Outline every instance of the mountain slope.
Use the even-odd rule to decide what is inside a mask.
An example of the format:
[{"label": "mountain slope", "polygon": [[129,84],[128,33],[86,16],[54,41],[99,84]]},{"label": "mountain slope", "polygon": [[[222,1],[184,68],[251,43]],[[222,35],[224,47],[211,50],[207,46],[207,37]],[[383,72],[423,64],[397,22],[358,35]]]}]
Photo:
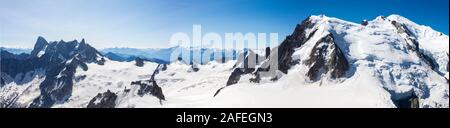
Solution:
[{"label": "mountain slope", "polygon": [[62,41],[48,42],[42,37],[39,36],[33,50],[31,51],[31,55],[26,58],[12,58],[2,59],[2,84],[7,84],[11,83],[20,84],[25,84],[33,81],[36,79],[43,80],[39,85],[40,94],[32,102],[28,107],[51,107],[54,103],[64,102],[71,96],[73,81],[76,69],[80,68],[84,70],[88,70],[86,63],[95,63],[103,66],[105,60],[101,54],[97,50],[86,43],[84,39],[80,42],[76,41],[76,40],[68,42]]},{"label": "mountain slope", "polygon": [[[16,55],[2,50],[1,69],[0,104],[9,107],[149,107],[398,107],[402,108],[415,107],[449,107],[448,61],[449,45],[448,36],[434,30],[429,27],[420,25],[398,15],[393,15],[386,17],[380,16],[373,20],[359,24],[320,15],[309,17],[300,23],[291,34],[279,46],[267,51],[271,55],[260,55],[251,50],[244,50],[237,58],[212,61],[204,61],[195,60],[191,63],[178,61],[173,61],[169,64],[160,64],[142,60],[121,62],[108,59],[84,41],[58,42],[48,42],[40,36],[30,55]],[[111,56],[119,57],[120,53],[111,52]],[[180,58],[190,58],[185,55]],[[185,53],[190,51],[183,49]]]},{"label": "mountain slope", "polygon": [[[286,74],[280,79],[276,83],[282,86],[338,86],[345,88],[363,82],[366,86],[370,86],[374,88],[382,88],[388,92],[384,97],[390,97],[390,99],[378,99],[399,107],[412,107],[410,104],[416,104],[413,107],[448,107],[448,84],[443,75],[448,74],[448,36],[433,30],[428,27],[417,25],[411,22],[405,18],[397,15],[392,15],[387,18],[380,16],[364,25],[349,22],[321,15],[322,16],[312,16],[307,19],[297,26],[292,35],[288,36],[284,42],[278,47],[272,50],[271,58],[276,55],[272,53],[278,53],[279,70]],[[256,73],[248,79],[242,79],[238,82],[238,86],[251,81],[256,77],[261,76]],[[261,85],[276,76],[269,76],[262,79]],[[275,63],[270,58],[264,63]],[[412,103],[408,101],[418,100],[420,104]],[[319,87],[325,90],[330,87]],[[362,75],[369,78],[361,78]]]}]

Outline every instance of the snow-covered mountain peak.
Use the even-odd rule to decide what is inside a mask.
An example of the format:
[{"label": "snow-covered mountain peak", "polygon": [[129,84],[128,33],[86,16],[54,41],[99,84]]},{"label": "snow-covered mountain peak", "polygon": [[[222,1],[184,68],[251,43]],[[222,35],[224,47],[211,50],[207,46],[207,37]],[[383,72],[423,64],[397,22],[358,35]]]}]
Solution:
[{"label": "snow-covered mountain peak", "polygon": [[39,36],[34,46],[34,48],[31,52],[31,55],[34,56],[40,56],[44,53],[43,52],[47,46],[48,44],[48,42],[41,36]]},{"label": "snow-covered mountain peak", "polygon": [[[427,28],[413,23],[405,18],[397,15],[393,15],[387,18],[382,16],[378,17],[374,20],[359,24],[323,15],[311,16],[298,24],[293,33],[284,40],[277,49],[270,51],[279,55],[271,55],[271,57],[278,57],[278,62],[271,62],[271,58],[264,60],[261,67],[255,66],[259,69],[251,68],[246,68],[240,71],[235,69],[231,75],[228,81],[239,85],[240,81],[249,82],[253,82],[264,81],[264,79],[279,79],[278,75],[274,76],[272,75],[261,77],[260,71],[268,70],[270,67],[262,67],[271,63],[277,63],[279,70],[285,74],[280,80],[289,83],[286,79],[296,80],[295,84],[303,85],[328,83],[328,85],[346,85],[350,79],[359,79],[359,81],[372,81],[371,86],[380,87],[389,92],[393,103],[398,107],[405,107],[404,99],[410,100],[417,96],[421,102],[418,106],[425,107],[431,107],[448,106],[448,101],[444,102],[448,97],[448,85],[444,75],[448,73],[448,38],[432,38],[433,40],[425,40],[431,38],[434,32]],[[255,75],[249,79],[242,79],[241,77],[249,74]],[[375,78],[360,78],[360,74],[365,74]]]},{"label": "snow-covered mountain peak", "polygon": [[393,14],[387,17],[391,22],[393,21],[395,21],[397,22],[405,25],[419,40],[425,39],[438,38],[447,38],[448,40],[448,35],[446,35],[431,28],[431,27],[423,25],[420,25],[402,16],[395,14]]},{"label": "snow-covered mountain peak", "polygon": [[412,24],[416,24],[415,23],[405,17],[402,16],[397,14],[392,14],[387,17],[385,18],[388,19],[391,21],[396,21],[404,23]]},{"label": "snow-covered mountain peak", "polygon": [[319,25],[336,24],[345,24],[358,25],[355,23],[347,21],[337,18],[333,17],[329,17],[325,15],[312,15],[306,19],[312,23]]},{"label": "snow-covered mountain peak", "polygon": [[[378,16],[373,20],[368,22],[372,25],[372,27],[376,26],[375,27],[387,29],[392,28],[392,22],[396,22],[401,24],[405,26],[410,32],[420,40],[425,39],[437,38],[448,39],[448,35],[446,35],[431,28],[431,27],[423,25],[420,25],[404,17],[397,14],[392,14],[387,17],[383,16]],[[333,25],[340,24],[348,26],[347,28],[354,26],[359,27],[357,26],[361,26],[357,23],[347,21],[337,18],[333,17],[329,17],[325,15],[312,15],[306,20],[308,20],[312,23],[320,26],[321,25]]]}]

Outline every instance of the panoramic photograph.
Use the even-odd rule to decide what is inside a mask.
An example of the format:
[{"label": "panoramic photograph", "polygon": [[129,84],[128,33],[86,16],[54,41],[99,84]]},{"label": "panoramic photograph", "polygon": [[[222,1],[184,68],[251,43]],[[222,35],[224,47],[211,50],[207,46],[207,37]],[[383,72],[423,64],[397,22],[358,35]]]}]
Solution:
[{"label": "panoramic photograph", "polygon": [[[0,0],[0,64],[0,108],[449,108],[449,0],[444,0],[286,0],[220,0],[216,1],[204,0]],[[257,117],[266,122],[272,122],[272,113],[256,113]],[[172,119],[182,122],[188,117],[183,112]]]}]

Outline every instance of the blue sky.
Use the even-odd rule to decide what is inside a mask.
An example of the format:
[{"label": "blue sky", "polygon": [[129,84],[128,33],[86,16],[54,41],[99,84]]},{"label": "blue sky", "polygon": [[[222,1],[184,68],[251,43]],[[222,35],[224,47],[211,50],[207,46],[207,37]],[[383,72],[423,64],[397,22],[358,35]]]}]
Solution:
[{"label": "blue sky", "polygon": [[49,40],[69,40],[85,38],[89,43],[98,48],[115,47],[136,47],[140,48],[159,47],[170,47],[168,40],[173,33],[180,32],[191,33],[193,24],[201,24],[203,33],[214,32],[221,34],[228,32],[240,32],[244,33],[251,32],[274,32],[279,33],[279,41],[283,40],[286,35],[290,34],[298,23],[310,15],[324,14],[328,16],[355,22],[359,22],[364,19],[373,19],[377,16],[382,15],[399,14],[419,24],[427,25],[448,35],[449,21],[449,11],[448,0],[219,0],[115,0],[0,0],[0,46],[32,48],[38,36],[43,36]]}]

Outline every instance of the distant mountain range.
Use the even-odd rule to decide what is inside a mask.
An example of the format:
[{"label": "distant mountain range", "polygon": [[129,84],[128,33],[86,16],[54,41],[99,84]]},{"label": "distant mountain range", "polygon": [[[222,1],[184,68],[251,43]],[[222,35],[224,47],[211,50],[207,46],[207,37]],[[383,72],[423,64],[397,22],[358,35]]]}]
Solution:
[{"label": "distant mountain range", "polygon": [[[146,59],[153,62],[162,63],[166,64],[179,58],[179,57],[186,61],[191,59],[196,63],[202,63],[202,61],[211,61],[215,58],[212,56],[216,56],[216,58],[222,58],[222,55],[225,55],[225,59],[228,60],[235,58],[240,51],[232,50],[230,49],[222,51],[222,50],[210,48],[195,48],[181,47],[177,46],[177,47],[164,48],[154,49],[122,48],[108,48],[101,50],[104,55],[112,60],[123,61],[129,61],[133,60],[138,57],[141,58]],[[171,59],[172,53],[176,52],[176,49],[183,53],[182,56],[178,56]],[[190,56],[185,53],[189,53],[192,52],[192,56]],[[192,57],[197,54],[199,56]],[[237,52],[234,54],[232,53]]]},{"label": "distant mountain range", "polygon": [[21,53],[30,54],[32,50],[33,49],[23,48],[14,48],[0,47],[0,50],[7,51],[14,54],[23,54]]},{"label": "distant mountain range", "polygon": [[[205,55],[207,51],[211,51],[215,53],[211,54],[217,56],[217,58],[221,58],[221,56],[226,54],[226,59],[229,60],[236,56],[232,53],[235,52],[238,54],[243,51],[238,51],[229,49],[224,51],[218,49],[208,48],[195,48],[191,49],[186,47],[180,47],[176,47],[164,48],[153,48],[155,49],[149,48],[142,49],[136,48],[107,48],[99,50],[104,56],[112,60],[119,61],[132,61],[138,58],[146,59],[148,61],[166,64],[174,60],[170,58],[172,53],[177,49],[183,52],[187,53],[192,52],[199,55],[201,54]],[[20,48],[12,48],[0,47],[0,50],[9,52],[15,54],[30,54],[32,51],[32,49]],[[193,57],[193,61],[197,63],[201,63],[201,58],[197,57]],[[182,58],[189,61],[190,57],[185,55],[186,56],[179,56]],[[209,62],[215,57],[209,56]],[[212,53],[207,53],[210,54]]]}]

